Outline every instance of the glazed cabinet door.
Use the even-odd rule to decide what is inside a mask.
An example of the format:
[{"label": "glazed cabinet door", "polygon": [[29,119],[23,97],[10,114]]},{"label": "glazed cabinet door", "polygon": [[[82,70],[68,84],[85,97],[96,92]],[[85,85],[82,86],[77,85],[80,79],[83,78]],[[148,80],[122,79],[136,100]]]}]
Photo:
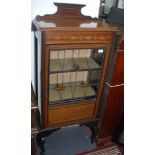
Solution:
[{"label": "glazed cabinet door", "polygon": [[96,116],[100,100],[100,97],[103,85],[104,77],[105,72],[109,54],[110,46],[100,44],[94,48],[93,44],[89,45],[78,45],[48,45],[45,47],[44,60],[44,105],[43,109],[44,113],[44,126],[52,127],[63,124],[70,124],[88,120],[95,118]]}]

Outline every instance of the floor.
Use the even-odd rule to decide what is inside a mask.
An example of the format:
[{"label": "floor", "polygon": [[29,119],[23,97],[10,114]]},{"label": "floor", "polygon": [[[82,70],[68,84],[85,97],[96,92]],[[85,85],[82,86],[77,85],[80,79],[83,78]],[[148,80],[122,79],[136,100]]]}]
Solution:
[{"label": "floor", "polygon": [[[94,144],[91,144],[90,138],[91,132],[89,128],[85,126],[80,127],[79,125],[74,125],[76,126],[70,126],[65,128],[61,128],[61,130],[59,130],[53,133],[52,134],[45,138],[45,155],[75,155],[82,152],[86,152],[94,149],[102,147],[106,147],[110,145],[117,145],[123,154],[124,154],[124,145],[112,142],[107,143],[103,145],[97,146],[96,146],[95,142]],[[40,151],[38,147],[37,150],[36,155],[40,155]]]},{"label": "floor", "polygon": [[[85,126],[79,127],[81,126],[75,125],[77,126],[72,126],[64,128],[55,132],[47,137],[46,136],[45,143],[45,155],[75,155],[78,153],[87,151],[93,149],[97,148],[96,147],[95,143],[93,144],[91,144],[90,137],[91,134],[90,129]],[[37,151],[36,155],[39,155],[39,149],[37,149]]]}]

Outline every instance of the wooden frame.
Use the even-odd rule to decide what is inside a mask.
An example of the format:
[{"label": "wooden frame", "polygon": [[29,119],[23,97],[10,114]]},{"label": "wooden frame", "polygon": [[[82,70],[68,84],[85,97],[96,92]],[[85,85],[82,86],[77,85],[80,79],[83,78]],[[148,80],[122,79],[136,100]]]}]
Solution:
[{"label": "wooden frame", "polygon": [[[47,45],[45,46],[44,61],[44,75],[43,75],[45,80],[44,81],[44,87],[42,91],[43,93],[44,91],[44,99],[43,103],[44,107],[42,111],[44,118],[43,120],[44,128],[51,126],[48,123],[48,117],[49,117],[47,112],[48,110],[48,102],[49,93],[48,95],[49,89],[49,54],[51,49],[69,49],[81,47],[82,48],[91,48],[95,46],[96,47],[101,48],[105,48],[107,50],[106,53],[103,68],[101,72],[102,72],[100,83],[100,86],[97,98],[95,105],[93,114],[95,119],[97,115],[100,102],[100,98],[101,94],[104,84],[104,77],[106,73],[106,70],[109,56],[111,47],[111,44],[85,44],[79,45],[75,44],[63,45],[59,44],[61,45]],[[67,104],[66,107],[68,106]]]}]

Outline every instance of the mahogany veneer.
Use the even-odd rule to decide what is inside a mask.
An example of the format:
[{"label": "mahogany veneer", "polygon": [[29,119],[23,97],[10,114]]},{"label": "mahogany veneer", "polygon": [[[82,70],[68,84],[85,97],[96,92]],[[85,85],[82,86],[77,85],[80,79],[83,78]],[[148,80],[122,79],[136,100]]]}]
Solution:
[{"label": "mahogany veneer", "polygon": [[[41,115],[41,128],[45,130],[47,129],[54,129],[64,126],[75,124],[87,124],[92,129],[94,129],[93,138],[94,138],[98,127],[98,123],[100,119],[99,114],[99,108],[102,103],[101,100],[104,84],[105,86],[105,77],[107,70],[111,51],[113,50],[113,45],[116,39],[116,35],[119,30],[117,27],[113,26],[98,20],[97,18],[92,18],[89,16],[83,16],[80,9],[86,5],[81,5],[58,3],[53,3],[58,7],[58,11],[54,14],[50,15],[38,16],[33,20],[32,25],[32,30],[34,31],[35,39],[35,61],[36,67],[35,71],[36,79],[36,94],[39,107]],[[53,50],[66,50],[69,49],[94,49],[91,51],[96,51],[102,49],[100,52],[105,53],[103,63],[100,63],[101,59],[95,59],[101,66],[101,73],[98,77],[99,84],[96,90],[96,96],[93,100],[87,99],[84,101],[72,101],[71,103],[59,104],[49,104],[49,85],[50,64],[50,52]],[[80,69],[80,65],[78,69],[75,63],[77,70]],[[87,75],[90,76],[90,74]],[[90,77],[87,78],[90,79]]]}]

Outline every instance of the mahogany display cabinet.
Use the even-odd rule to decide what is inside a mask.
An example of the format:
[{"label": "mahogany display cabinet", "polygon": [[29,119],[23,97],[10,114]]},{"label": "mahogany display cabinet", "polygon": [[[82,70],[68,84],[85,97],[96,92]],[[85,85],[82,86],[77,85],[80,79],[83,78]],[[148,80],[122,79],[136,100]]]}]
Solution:
[{"label": "mahogany display cabinet", "polygon": [[35,40],[35,64],[36,86],[35,90],[38,104],[41,116],[41,125],[43,130],[55,130],[62,127],[75,124],[86,124],[92,129],[98,126],[99,119],[99,108],[102,103],[101,98],[105,81],[105,75],[107,71],[107,68],[111,51],[113,50],[113,46],[117,32],[119,31],[117,27],[108,25],[108,24],[100,21],[96,18],[92,18],[89,16],[83,16],[80,9],[86,5],[74,4],[54,3],[57,7],[57,12],[51,15],[37,16],[32,23],[32,28],[34,32]]}]

